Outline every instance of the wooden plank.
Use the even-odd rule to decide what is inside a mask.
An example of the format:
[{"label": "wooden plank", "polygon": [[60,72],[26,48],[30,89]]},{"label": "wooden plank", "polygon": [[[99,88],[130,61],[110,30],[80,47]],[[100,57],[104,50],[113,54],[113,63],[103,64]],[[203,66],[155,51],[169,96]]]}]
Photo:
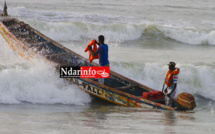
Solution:
[{"label": "wooden plank", "polygon": [[45,55],[48,56],[57,56],[71,54],[67,52],[68,53],[61,53],[55,54]]},{"label": "wooden plank", "polygon": [[137,87],[139,85],[127,85],[129,86],[118,87],[114,89],[122,90],[130,88]]},{"label": "wooden plank", "polygon": [[12,33],[16,36],[25,36],[29,34],[29,31],[24,31],[26,32],[14,32]]}]

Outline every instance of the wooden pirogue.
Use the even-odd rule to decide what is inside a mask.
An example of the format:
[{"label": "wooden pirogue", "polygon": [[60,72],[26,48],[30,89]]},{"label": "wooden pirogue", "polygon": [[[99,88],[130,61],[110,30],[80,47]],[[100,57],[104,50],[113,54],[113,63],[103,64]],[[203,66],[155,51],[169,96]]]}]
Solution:
[{"label": "wooden pirogue", "polygon": [[[47,37],[35,29],[31,27],[27,24],[14,18],[9,19],[4,19],[0,21],[0,33],[17,54],[26,59],[36,58],[40,58],[44,60],[49,63],[53,64],[56,69],[59,70],[58,66],[99,66],[95,63],[89,63],[89,60],[67,48]],[[181,110],[176,107],[171,107],[164,105],[164,98],[162,97],[158,99],[146,99],[142,98],[143,93],[147,92],[147,93],[155,91],[155,90],[148,87],[130,79],[119,74],[113,71],[110,71],[110,78],[106,79],[104,85],[99,83],[92,79],[71,78],[67,78],[66,80],[77,85],[82,89],[92,95],[113,103],[119,105],[131,107],[150,108],[154,108],[168,110]],[[187,103],[183,108],[183,110],[191,110],[195,107],[190,108],[190,106],[186,107]],[[177,107],[177,101],[176,104]]]}]

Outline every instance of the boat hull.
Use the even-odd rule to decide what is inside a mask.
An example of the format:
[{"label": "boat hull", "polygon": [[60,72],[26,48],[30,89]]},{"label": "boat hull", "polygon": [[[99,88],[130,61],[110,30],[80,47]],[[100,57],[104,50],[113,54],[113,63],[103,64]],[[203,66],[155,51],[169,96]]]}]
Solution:
[{"label": "boat hull", "polygon": [[[89,63],[88,59],[85,58],[77,54],[72,51],[49,38],[27,24],[16,19],[6,19],[1,21],[0,22],[0,32],[3,37],[13,49],[15,53],[16,53],[27,60],[34,58],[39,58],[53,65],[58,72],[60,66],[68,65],[79,66],[99,66],[95,63]],[[110,78],[106,80],[105,86],[97,82],[92,79],[70,78],[64,78],[69,82],[78,85],[80,89],[81,89],[94,96],[98,97],[102,99],[118,105],[130,107],[147,108],[154,108],[168,110],[175,110],[175,108],[167,106],[162,103],[159,103],[151,100],[143,99],[141,94],[144,92],[154,91],[155,90],[146,86],[134,81],[119,74],[111,70]],[[36,37],[28,39],[32,33]],[[46,49],[50,51],[41,52],[40,50]],[[122,91],[121,89],[116,87],[125,87]],[[16,29],[21,28],[21,31]],[[21,27],[24,27],[24,31]],[[25,32],[27,33],[25,36]]]}]

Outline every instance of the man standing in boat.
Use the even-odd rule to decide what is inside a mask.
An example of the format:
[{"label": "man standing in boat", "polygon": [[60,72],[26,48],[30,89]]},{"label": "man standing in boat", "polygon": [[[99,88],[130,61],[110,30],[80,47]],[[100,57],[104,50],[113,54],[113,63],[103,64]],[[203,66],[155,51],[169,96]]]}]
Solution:
[{"label": "man standing in boat", "polygon": [[175,62],[169,62],[168,67],[169,65],[169,69],[166,75],[165,81],[165,85],[167,86],[164,91],[165,95],[165,104],[168,106],[172,106],[174,96],[175,96],[177,89],[178,73],[179,75],[180,69],[175,67],[176,63],[175,65]]},{"label": "man standing in boat", "polygon": [[[104,43],[104,41],[105,39],[103,35],[99,35],[98,37],[98,41],[99,42],[95,41],[99,46],[97,50],[98,51],[93,52],[92,48],[89,44],[88,48],[90,52],[93,56],[99,55],[99,62],[100,66],[109,66],[108,53],[108,45]],[[99,83],[105,84],[104,83],[104,78],[100,79],[99,78]]]}]

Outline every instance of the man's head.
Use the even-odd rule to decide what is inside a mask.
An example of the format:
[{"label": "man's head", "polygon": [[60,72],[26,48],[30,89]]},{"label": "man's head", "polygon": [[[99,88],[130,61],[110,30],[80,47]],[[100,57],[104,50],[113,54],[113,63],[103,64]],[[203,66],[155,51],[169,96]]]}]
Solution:
[{"label": "man's head", "polygon": [[172,72],[175,68],[175,64],[176,66],[175,62],[171,62],[173,61],[169,62],[168,67],[169,65],[169,70],[172,70]]},{"label": "man's head", "polygon": [[98,38],[99,43],[100,45],[104,44],[104,41],[105,39],[103,35],[99,35]]}]

